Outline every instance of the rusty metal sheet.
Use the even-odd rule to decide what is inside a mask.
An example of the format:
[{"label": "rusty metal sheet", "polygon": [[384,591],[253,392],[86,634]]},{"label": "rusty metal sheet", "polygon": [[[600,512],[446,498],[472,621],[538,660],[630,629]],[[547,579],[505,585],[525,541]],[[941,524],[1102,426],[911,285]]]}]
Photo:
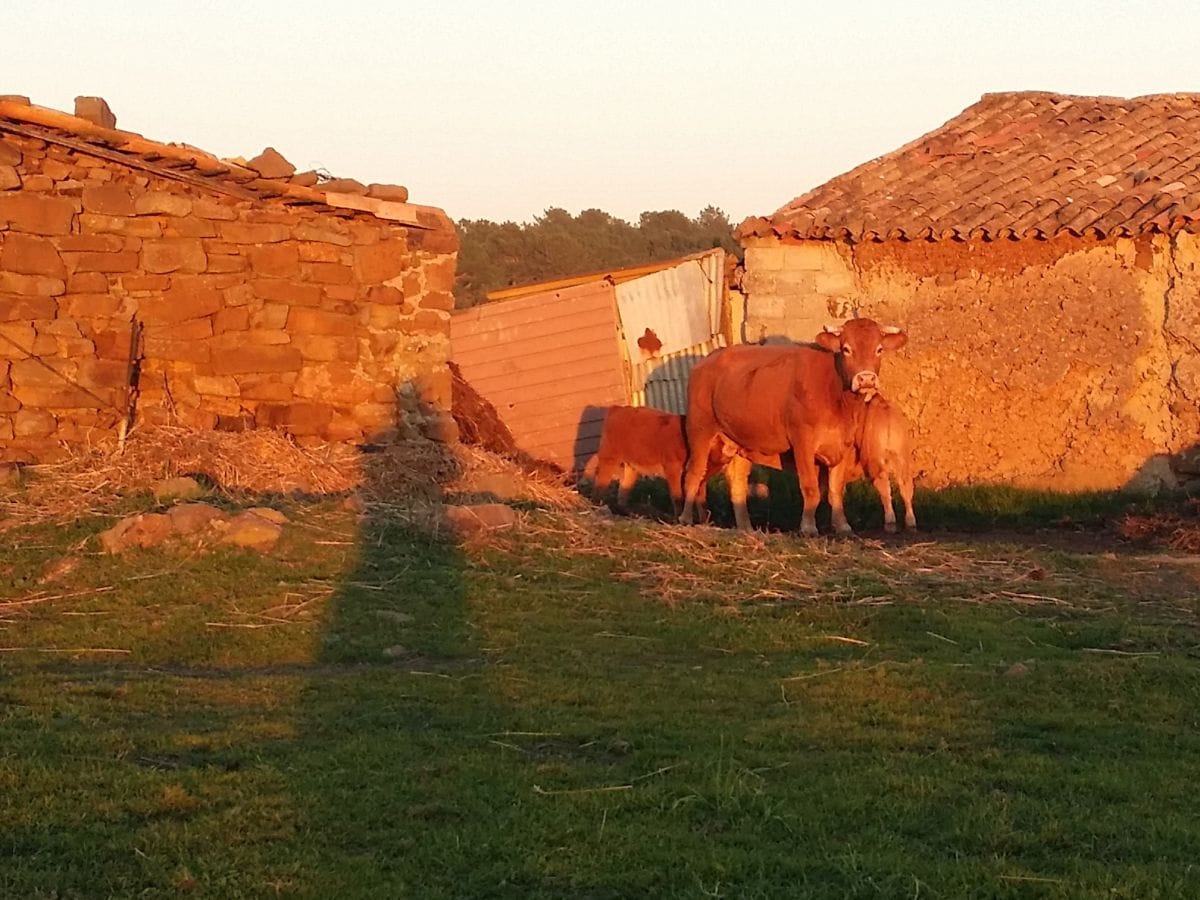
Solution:
[{"label": "rusty metal sheet", "polygon": [[607,406],[627,403],[627,389],[613,284],[605,280],[481,306],[451,316],[451,358],[458,364],[465,379],[494,406],[523,451],[568,469],[580,468],[598,448],[600,429]]},{"label": "rusty metal sheet", "polygon": [[716,249],[709,253],[685,260],[667,269],[619,284],[615,290],[628,358],[633,362],[647,356],[637,342],[649,330],[662,345],[656,351],[658,355],[665,357],[702,343],[720,331],[721,304],[724,288],[724,250]]},{"label": "rusty metal sheet", "polygon": [[687,409],[687,386],[692,368],[701,360],[715,350],[726,346],[725,335],[719,334],[696,345],[661,358],[652,359],[633,366],[633,387],[631,405],[645,406],[685,416]]}]

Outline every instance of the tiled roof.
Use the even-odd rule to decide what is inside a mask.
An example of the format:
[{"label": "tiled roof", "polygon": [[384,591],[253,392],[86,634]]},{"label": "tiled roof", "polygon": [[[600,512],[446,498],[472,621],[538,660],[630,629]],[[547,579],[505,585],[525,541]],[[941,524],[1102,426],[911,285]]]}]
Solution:
[{"label": "tiled roof", "polygon": [[[218,193],[243,199],[274,200],[289,205],[321,206],[338,215],[368,214],[420,229],[453,229],[453,225],[441,209],[370,196],[370,190],[346,178],[322,183],[314,172],[280,176],[280,172],[291,171],[291,166],[271,150],[248,163],[242,160],[225,160],[186,144],[161,143],[87,119],[35,105],[10,95],[0,98],[0,135],[8,133],[35,138]],[[374,185],[391,198],[408,195],[403,188]]]},{"label": "tiled roof", "polygon": [[748,218],[741,226],[742,237],[769,235],[848,240],[1046,237],[1061,234],[1104,236],[1192,230],[1200,223],[1200,94],[1154,95],[1132,99],[1072,96],[1038,92],[991,93],[940,128],[895,151],[860,166],[793,200],[769,218]]}]

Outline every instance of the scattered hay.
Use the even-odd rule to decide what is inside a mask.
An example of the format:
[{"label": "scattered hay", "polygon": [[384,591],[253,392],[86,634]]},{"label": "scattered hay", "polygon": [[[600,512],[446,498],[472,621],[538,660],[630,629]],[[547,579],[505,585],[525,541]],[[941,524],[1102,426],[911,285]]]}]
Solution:
[{"label": "scattered hay", "polygon": [[1116,523],[1116,531],[1123,539],[1145,545],[1158,546],[1189,553],[1200,553],[1200,500],[1188,499],[1181,511],[1146,514],[1128,513]]},{"label": "scattered hay", "polygon": [[342,443],[302,447],[282,433],[271,431],[222,432],[194,430],[175,426],[152,426],[134,430],[121,453],[113,444],[74,449],[64,461],[26,467],[31,476],[20,487],[0,488],[0,530],[42,522],[67,523],[86,516],[107,515],[123,496],[148,491],[164,479],[187,474],[212,485],[215,490],[239,500],[270,495],[337,498],[357,492],[366,508],[383,507],[408,522],[436,529],[442,500],[450,492],[470,495],[473,481],[484,474],[503,474],[531,504],[556,509],[568,509],[582,501],[557,472],[521,464],[476,447],[440,444],[424,440],[397,442],[369,452]]}]

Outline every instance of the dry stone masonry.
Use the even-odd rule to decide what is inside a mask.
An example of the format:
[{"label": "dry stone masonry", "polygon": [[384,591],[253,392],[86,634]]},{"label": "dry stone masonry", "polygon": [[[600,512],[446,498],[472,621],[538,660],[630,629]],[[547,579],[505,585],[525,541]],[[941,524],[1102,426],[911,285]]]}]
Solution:
[{"label": "dry stone masonry", "polygon": [[[408,205],[404,188],[318,181],[314,173],[299,174],[272,148],[245,164],[202,156],[188,169],[175,162],[176,145],[160,145],[163,161],[144,138],[110,130],[115,122],[104,103],[72,116],[0,99],[0,460],[50,459],[71,445],[111,438],[120,429],[129,409],[131,372],[135,375],[137,419],[204,429],[274,428],[293,434],[299,442],[376,440],[391,435],[451,438],[448,332],[457,247],[454,226],[439,209]],[[139,153],[118,152],[121,140]]]}]

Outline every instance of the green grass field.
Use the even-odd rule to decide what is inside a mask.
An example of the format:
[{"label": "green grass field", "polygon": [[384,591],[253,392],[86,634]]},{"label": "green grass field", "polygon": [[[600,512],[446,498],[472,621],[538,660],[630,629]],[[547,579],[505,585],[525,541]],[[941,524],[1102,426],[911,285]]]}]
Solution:
[{"label": "green grass field", "polygon": [[[465,547],[431,539],[378,515],[361,522],[332,503],[286,506],[294,521],[274,556],[225,549],[206,555],[141,550],[120,558],[98,556],[90,539],[109,519],[8,530],[0,556],[0,897],[732,897],[1194,897],[1200,894],[1200,589],[1191,560],[1130,552],[1100,532],[1039,534],[1034,525],[1102,517],[1122,500],[1087,497],[1073,504],[979,491],[974,496],[926,495],[918,509],[928,532],[916,538],[801,541],[792,535],[686,529],[592,513],[529,512],[519,531]],[[40,579],[65,556],[80,564],[50,581]]]}]

